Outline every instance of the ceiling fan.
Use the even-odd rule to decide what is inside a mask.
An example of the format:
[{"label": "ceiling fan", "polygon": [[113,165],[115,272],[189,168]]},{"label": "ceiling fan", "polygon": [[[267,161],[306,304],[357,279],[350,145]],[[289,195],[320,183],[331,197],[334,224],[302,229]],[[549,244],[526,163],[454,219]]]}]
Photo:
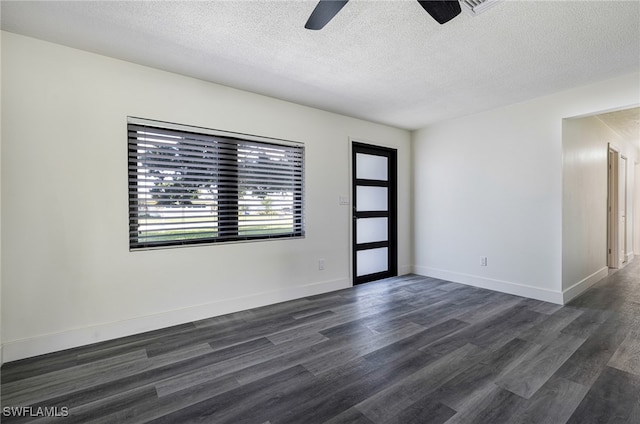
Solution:
[{"label": "ceiling fan", "polygon": [[[318,30],[322,29],[350,0],[320,0],[313,11],[305,25],[305,29]],[[440,24],[446,23],[461,13],[461,8],[458,0],[440,0],[422,1],[418,0],[418,2],[423,8],[430,15]]]}]

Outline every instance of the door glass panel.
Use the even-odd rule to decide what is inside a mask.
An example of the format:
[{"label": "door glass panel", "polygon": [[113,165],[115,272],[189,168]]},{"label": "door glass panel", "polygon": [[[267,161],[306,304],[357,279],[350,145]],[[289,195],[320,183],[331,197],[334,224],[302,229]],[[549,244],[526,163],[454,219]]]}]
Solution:
[{"label": "door glass panel", "polygon": [[356,186],[357,211],[386,211],[388,207],[388,188],[384,187],[366,186]]},{"label": "door glass panel", "polygon": [[369,275],[374,273],[383,272],[388,270],[388,248],[381,248],[357,251],[357,276]]},{"label": "door glass panel", "polygon": [[356,221],[357,225],[357,244],[385,241],[388,239],[388,218],[361,218]]},{"label": "door glass panel", "polygon": [[356,178],[361,179],[366,179],[386,181],[388,180],[388,158],[383,156],[373,155],[361,153],[356,153]]}]

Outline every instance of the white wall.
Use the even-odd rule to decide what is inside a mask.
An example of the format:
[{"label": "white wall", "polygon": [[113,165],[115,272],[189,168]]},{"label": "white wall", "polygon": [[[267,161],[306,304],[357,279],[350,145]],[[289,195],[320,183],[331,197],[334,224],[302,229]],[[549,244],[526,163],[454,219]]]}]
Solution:
[{"label": "white wall", "polygon": [[[567,302],[562,283],[562,177],[563,173],[562,146],[562,122],[563,118],[637,105],[640,86],[640,75],[636,73],[517,104],[432,125],[413,133],[414,186],[415,272],[421,274],[559,303]],[[480,256],[488,257],[488,267],[480,266]]]},{"label": "white wall", "polygon": [[[2,323],[3,322],[2,315],[2,240],[2,118],[2,103],[0,100],[0,367],[3,363],[3,352]],[[2,99],[2,56],[0,53],[0,99]],[[2,45],[2,31],[0,31],[0,50]]]},{"label": "white wall", "polygon": [[628,158],[627,189],[628,218],[627,235],[627,251],[632,251],[634,173],[633,164],[637,157],[636,149],[628,143],[596,117],[568,119],[563,120],[563,246],[562,289],[574,296],[582,292],[608,274],[607,261],[607,186],[608,142],[619,148],[621,154]]},{"label": "white wall", "polygon": [[633,247],[634,256],[640,256],[640,156],[633,165],[634,171],[634,198],[633,202],[634,218]]},{"label": "white wall", "polygon": [[[2,272],[5,360],[10,360],[261,305],[350,286],[350,206],[339,206],[339,196],[350,194],[349,137],[398,148],[399,181],[399,262],[401,274],[411,271],[410,220],[410,136],[408,132],[289,103],[8,33],[2,35],[3,132],[2,177]],[[126,115],[306,142],[306,239],[128,252]],[[326,270],[318,271],[317,259],[326,259]]]}]

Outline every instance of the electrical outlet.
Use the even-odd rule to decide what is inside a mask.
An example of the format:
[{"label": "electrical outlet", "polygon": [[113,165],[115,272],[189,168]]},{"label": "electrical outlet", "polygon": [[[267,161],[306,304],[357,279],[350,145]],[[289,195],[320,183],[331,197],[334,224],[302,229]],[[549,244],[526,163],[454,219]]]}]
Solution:
[{"label": "electrical outlet", "polygon": [[480,266],[485,266],[486,268],[487,264],[487,257],[483,256],[481,256],[480,259]]},{"label": "electrical outlet", "polygon": [[325,259],[319,259],[318,262],[318,270],[322,271],[323,270],[325,269]]}]

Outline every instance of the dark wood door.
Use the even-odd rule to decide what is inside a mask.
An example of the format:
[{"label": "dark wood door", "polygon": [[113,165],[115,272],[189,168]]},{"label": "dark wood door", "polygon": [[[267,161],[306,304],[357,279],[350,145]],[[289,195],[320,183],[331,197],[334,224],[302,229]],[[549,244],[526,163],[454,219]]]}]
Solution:
[{"label": "dark wood door", "polygon": [[353,143],[352,153],[353,217],[353,284],[363,283],[397,275],[397,150],[359,143]]}]

